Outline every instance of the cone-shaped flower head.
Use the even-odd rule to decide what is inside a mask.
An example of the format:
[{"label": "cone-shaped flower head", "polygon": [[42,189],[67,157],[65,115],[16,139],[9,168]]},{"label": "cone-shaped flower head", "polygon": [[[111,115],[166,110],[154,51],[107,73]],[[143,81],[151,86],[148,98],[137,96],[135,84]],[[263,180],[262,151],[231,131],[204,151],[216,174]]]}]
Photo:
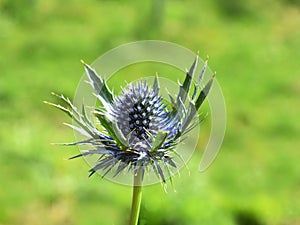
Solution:
[{"label": "cone-shaped flower head", "polygon": [[191,67],[187,72],[186,77],[182,85],[180,84],[177,96],[170,96],[171,105],[169,108],[166,101],[159,95],[159,82],[156,74],[154,82],[151,86],[145,81],[140,81],[127,85],[118,96],[113,95],[106,83],[90,66],[84,63],[85,70],[88,77],[97,97],[101,102],[103,107],[94,109],[94,114],[98,119],[103,129],[98,129],[91,121],[88,117],[84,105],[80,113],[71,101],[63,96],[57,96],[68,104],[69,108],[46,102],[57,107],[64,111],[72,117],[76,125],[67,125],[78,131],[89,138],[81,142],[71,143],[71,145],[88,145],[94,148],[90,150],[87,150],[71,158],[95,154],[101,155],[95,166],[90,171],[90,175],[99,170],[104,170],[104,177],[108,172],[112,172],[117,175],[125,169],[135,172],[139,169],[152,168],[162,182],[166,182],[166,177],[162,168],[166,168],[169,173],[169,167],[177,167],[176,163],[173,158],[179,155],[176,151],[176,146],[185,134],[195,127],[199,123],[198,116],[198,110],[206,97],[212,85],[213,78],[206,84],[202,90],[199,90],[200,83],[207,66],[207,59],[194,84],[193,93],[190,93],[190,91],[198,59],[198,55]]},{"label": "cone-shaped flower head", "polygon": [[166,105],[162,103],[162,97],[159,96],[157,91],[147,85],[147,83],[141,81],[136,84],[129,84],[127,88],[123,89],[123,93],[117,97],[112,107],[112,115],[124,137],[128,137],[128,143],[130,148],[146,153],[150,151],[153,145],[151,137],[155,137],[160,130],[170,134],[172,130],[168,125],[168,116],[169,112],[166,111]]}]

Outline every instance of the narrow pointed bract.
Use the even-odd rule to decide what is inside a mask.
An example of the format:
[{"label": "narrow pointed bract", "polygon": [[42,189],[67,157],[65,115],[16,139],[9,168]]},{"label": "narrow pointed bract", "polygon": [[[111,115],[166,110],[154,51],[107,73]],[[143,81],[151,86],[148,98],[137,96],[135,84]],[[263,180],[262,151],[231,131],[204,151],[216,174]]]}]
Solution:
[{"label": "narrow pointed bract", "polygon": [[[68,107],[66,107],[56,104],[45,102],[62,110],[73,119],[74,124],[65,124],[88,138],[85,140],[64,145],[85,145],[93,148],[80,152],[82,153],[69,158],[71,159],[91,155],[100,155],[99,159],[90,171],[90,176],[99,170],[103,170],[102,177],[111,172],[116,176],[127,169],[135,174],[142,168],[143,177],[147,168],[153,171],[164,184],[169,176],[170,180],[173,173],[171,168],[178,168],[175,158],[183,159],[176,150],[176,146],[182,141],[183,136],[198,124],[198,110],[208,94],[211,88],[213,82],[213,78],[199,91],[200,83],[207,67],[207,60],[198,77],[194,78],[198,60],[198,54],[187,73],[184,82],[179,85],[178,94],[174,96],[170,95],[171,108],[159,93],[160,89],[158,75],[156,74],[153,84],[149,85],[146,81],[140,81],[128,84],[119,95],[115,95],[111,92],[103,78],[101,78],[93,68],[83,62],[86,73],[98,99],[99,99],[103,107],[94,109],[93,112],[103,129],[98,129],[88,116],[84,105],[83,104],[80,111],[74,106],[70,100],[62,95],[53,94],[58,97],[66,103]],[[194,84],[193,93],[189,93],[192,85]]]}]

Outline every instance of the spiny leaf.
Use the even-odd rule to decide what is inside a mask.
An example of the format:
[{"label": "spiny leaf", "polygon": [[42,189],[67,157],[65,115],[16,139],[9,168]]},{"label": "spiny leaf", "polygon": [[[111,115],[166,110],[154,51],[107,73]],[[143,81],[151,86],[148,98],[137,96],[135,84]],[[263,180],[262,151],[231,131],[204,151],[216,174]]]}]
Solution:
[{"label": "spiny leaf", "polygon": [[159,93],[159,89],[160,89],[158,78],[158,74],[156,72],[154,81],[153,86],[153,90],[157,95]]},{"label": "spiny leaf", "polygon": [[156,168],[160,178],[161,178],[162,182],[165,183],[166,181],[163,171],[161,168],[161,167],[157,161],[153,161],[153,162],[155,166],[155,168]]},{"label": "spiny leaf", "polygon": [[114,100],[112,92],[111,92],[107,86],[105,81],[98,75],[96,71],[83,61],[81,61],[83,64],[85,68],[86,73],[90,80],[92,86],[96,92],[96,94],[100,99],[100,100],[103,104],[103,100],[111,104]]},{"label": "spiny leaf", "polygon": [[197,112],[196,108],[195,107],[195,103],[192,101],[190,101],[187,113],[187,115],[184,120],[181,127],[181,132],[182,132],[188,127],[190,123],[194,118]]},{"label": "spiny leaf", "polygon": [[69,98],[65,97],[63,94],[59,95],[53,92],[51,92],[52,95],[62,100],[63,101],[69,106],[73,113],[77,114],[76,115],[80,117],[80,114],[77,109],[72,103]]},{"label": "spiny leaf", "polygon": [[116,124],[112,122],[103,114],[98,111],[94,111],[95,116],[98,118],[102,126],[106,129],[110,136],[114,138],[114,139],[117,143],[122,149],[128,149],[128,144],[126,139],[118,128]]},{"label": "spiny leaf", "polygon": [[183,84],[181,86],[180,84],[180,89],[177,98],[177,104],[179,104],[179,98],[184,104],[185,101],[190,88],[191,84],[194,74],[195,69],[198,61],[198,55],[196,55],[196,57],[190,69],[186,74],[186,77]]},{"label": "spiny leaf", "polygon": [[112,176],[115,177],[116,176],[124,170],[128,165],[129,164],[120,161],[119,165],[114,175]]},{"label": "spiny leaf", "polygon": [[201,122],[203,122],[204,118],[198,119],[198,116],[195,116],[194,119],[195,121],[191,124],[188,125],[187,129],[186,129],[182,132],[182,136],[183,136],[188,133],[196,127],[200,125]]},{"label": "spiny leaf", "polygon": [[210,90],[215,76],[215,73],[212,77],[202,90],[199,95],[195,103],[195,107],[197,111],[201,105],[204,101]]},{"label": "spiny leaf", "polygon": [[164,131],[160,131],[157,133],[152,145],[151,151],[155,151],[162,147],[163,143],[164,143],[169,133],[169,132]]},{"label": "spiny leaf", "polygon": [[95,166],[91,169],[88,171],[91,172],[89,176],[93,175],[96,171],[102,169],[106,169],[110,166],[114,166],[116,164],[117,160],[114,156],[110,156],[102,160]]},{"label": "spiny leaf", "polygon": [[58,104],[55,104],[47,101],[43,101],[44,103],[49,105],[52,106],[53,106],[61,110],[66,113],[71,117],[73,116],[72,112],[68,109]]},{"label": "spiny leaf", "polygon": [[66,123],[62,123],[65,125],[80,133],[85,136],[92,137],[89,133],[84,130],[83,128],[75,126],[71,124]]},{"label": "spiny leaf", "polygon": [[166,172],[167,171],[169,178],[169,180],[171,184],[172,188],[174,192],[176,191],[174,185],[173,180],[172,176],[173,178],[173,174],[170,169],[168,165],[165,161],[163,161]]},{"label": "spiny leaf", "polygon": [[96,138],[99,134],[99,133],[92,125],[91,127],[86,124],[84,120],[83,122],[82,116],[78,111],[77,109],[67,97],[66,99],[63,95],[59,95],[57,94],[52,92],[52,96],[53,95],[63,100],[72,110],[72,111],[69,109],[57,104],[52,103],[45,101],[43,102],[47,104],[55,107],[58,108],[69,115],[85,132],[89,134],[88,136],[90,136]]},{"label": "spiny leaf", "polygon": [[88,117],[86,113],[85,107],[83,103],[82,105],[82,117],[85,122],[91,127],[95,127],[94,126]]},{"label": "spiny leaf", "polygon": [[103,148],[100,149],[92,150],[88,150],[82,151],[82,153],[69,158],[70,159],[74,159],[76,158],[85,156],[93,154],[107,154],[110,152]]},{"label": "spiny leaf", "polygon": [[207,55],[206,61],[205,59],[204,66],[202,67],[202,71],[201,69],[198,79],[198,82],[196,83],[200,84],[201,83],[205,72],[207,68],[208,61],[209,57]]},{"label": "spiny leaf", "polygon": [[173,167],[177,168],[176,164],[172,159],[171,157],[167,156],[166,156],[163,158],[165,161],[166,162]]},{"label": "spiny leaf", "polygon": [[185,118],[181,127],[181,133],[183,133],[190,124],[193,119],[194,119],[196,115],[198,110],[204,101],[210,90],[215,76],[214,74],[213,76],[205,86],[200,93],[195,103],[192,99],[189,103],[187,114],[187,115]]},{"label": "spiny leaf", "polygon": [[206,62],[205,60],[204,65],[201,70],[199,74],[198,80],[194,87],[194,91],[192,96],[192,100],[194,100],[198,92],[199,88],[204,76],[204,74],[207,68],[208,61],[208,57],[207,55]]}]

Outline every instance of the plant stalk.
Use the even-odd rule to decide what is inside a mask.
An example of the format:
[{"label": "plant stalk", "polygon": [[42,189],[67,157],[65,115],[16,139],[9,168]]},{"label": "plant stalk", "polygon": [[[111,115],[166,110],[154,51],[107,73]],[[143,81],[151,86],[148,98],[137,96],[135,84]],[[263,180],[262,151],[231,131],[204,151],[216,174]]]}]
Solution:
[{"label": "plant stalk", "polygon": [[141,166],[138,170],[136,174],[134,174],[133,193],[132,198],[132,202],[131,213],[130,218],[129,225],[137,225],[138,223],[139,216],[140,210],[141,201],[142,197],[142,187],[143,171],[143,167]]}]

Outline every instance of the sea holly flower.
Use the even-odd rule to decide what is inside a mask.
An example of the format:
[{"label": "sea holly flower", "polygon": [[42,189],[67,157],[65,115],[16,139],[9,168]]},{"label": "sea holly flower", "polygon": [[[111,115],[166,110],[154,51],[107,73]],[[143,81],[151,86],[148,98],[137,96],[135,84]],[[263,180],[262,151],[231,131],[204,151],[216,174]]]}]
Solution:
[{"label": "sea holly flower", "polygon": [[207,59],[198,76],[194,77],[199,55],[197,55],[189,70],[187,70],[183,84],[179,84],[179,90],[176,96],[170,96],[170,105],[165,101],[159,93],[160,88],[157,73],[151,86],[145,81],[140,81],[128,84],[119,95],[114,95],[107,85],[106,81],[98,75],[96,71],[86,63],[82,62],[86,73],[98,99],[100,100],[102,107],[93,109],[93,113],[100,123],[102,129],[97,128],[96,126],[88,116],[86,112],[86,107],[82,105],[81,111],[73,105],[71,101],[62,95],[55,95],[66,103],[67,107],[61,105],[45,102],[60,109],[69,115],[74,121],[75,125],[65,124],[85,136],[86,140],[68,144],[66,145],[84,145],[91,146],[92,148],[70,158],[71,159],[83,156],[92,155],[99,155],[99,159],[93,168],[90,169],[90,176],[100,170],[104,171],[103,176],[110,172],[114,172],[114,177],[126,169],[136,175],[139,170],[142,182],[144,174],[147,169],[153,170],[161,182],[165,183],[167,176],[172,183],[172,174],[170,167],[174,168],[178,167],[173,157],[181,157],[175,148],[186,134],[199,124],[198,114],[198,110],[208,94],[212,84],[214,76],[210,79],[203,89],[200,90],[200,85],[207,66]]},{"label": "sea holly flower", "polygon": [[96,96],[103,106],[94,109],[93,113],[99,122],[101,127],[97,127],[86,111],[86,108],[83,103],[80,111],[70,100],[62,95],[53,94],[65,102],[67,106],[46,102],[45,103],[57,107],[66,113],[72,118],[74,123],[66,125],[85,136],[84,140],[65,145],[81,145],[88,146],[89,150],[81,151],[81,153],[70,158],[71,159],[91,155],[98,155],[99,158],[94,167],[90,169],[90,177],[97,171],[103,171],[103,177],[111,172],[115,176],[126,170],[133,173],[134,180],[133,187],[132,205],[129,223],[129,225],[137,225],[140,210],[142,187],[145,172],[151,170],[155,173],[162,183],[165,184],[168,178],[172,185],[172,172],[171,168],[179,169],[175,159],[175,156],[184,161],[176,150],[177,146],[189,132],[199,124],[198,111],[209,92],[213,82],[215,74],[201,90],[200,85],[207,66],[208,58],[205,62],[199,74],[195,75],[198,59],[197,55],[189,70],[187,70],[184,82],[180,84],[178,94],[174,96],[170,95],[170,103],[159,94],[160,88],[157,73],[152,86],[146,81],[139,81],[129,84],[123,89],[119,95],[114,95],[103,78],[99,76],[93,68],[83,62],[84,67],[90,83],[94,90]]}]

